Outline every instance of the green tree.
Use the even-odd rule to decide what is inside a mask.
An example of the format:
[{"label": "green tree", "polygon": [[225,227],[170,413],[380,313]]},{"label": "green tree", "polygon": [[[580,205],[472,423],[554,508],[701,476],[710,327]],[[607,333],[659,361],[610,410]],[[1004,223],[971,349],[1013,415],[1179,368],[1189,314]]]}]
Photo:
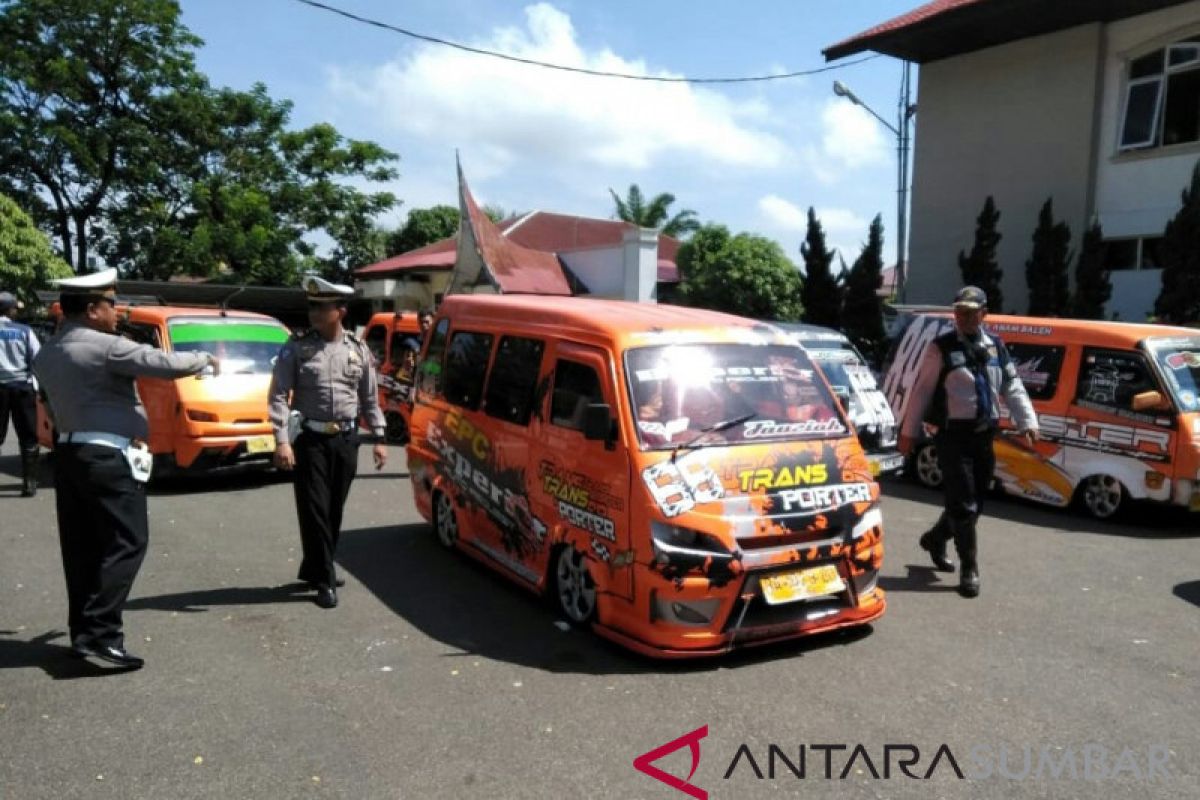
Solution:
[{"label": "green tree", "polygon": [[448,205],[437,205],[429,208],[420,208],[411,210],[404,225],[389,236],[387,242],[387,257],[408,252],[455,235],[458,228],[460,216],[458,208]]},{"label": "green tree", "polygon": [[617,218],[645,228],[659,229],[663,234],[677,238],[684,237],[698,230],[700,225],[695,212],[689,209],[684,209],[672,215],[669,210],[676,198],[671,193],[659,193],[647,203],[637,183],[629,187],[627,197],[623,199],[610,188],[609,190],[615,203]]},{"label": "green tree", "polygon": [[1160,321],[1175,324],[1185,324],[1200,321],[1200,161],[1193,169],[1190,187],[1183,189],[1181,209],[1166,226],[1159,250],[1159,257],[1162,265],[1161,290],[1155,305],[1155,315]]},{"label": "green tree", "polygon": [[1068,267],[1071,258],[1070,245],[1071,234],[1069,226],[1064,222],[1054,222],[1052,198],[1047,198],[1039,213],[1038,223],[1033,234],[1033,251],[1025,266],[1026,281],[1029,292],[1029,315],[1040,317],[1060,317],[1067,313],[1069,302]]},{"label": "green tree", "polygon": [[1000,312],[1003,308],[1001,285],[1002,272],[996,259],[996,250],[1002,235],[996,229],[1001,214],[996,208],[993,197],[989,195],[977,219],[974,242],[970,254],[959,252],[958,261],[964,284],[977,286],[986,292],[988,299],[988,309],[992,312]]},{"label": "green tree", "polygon": [[181,24],[178,4],[172,0],[11,0],[0,7],[0,171],[4,187],[20,199],[45,197],[49,200],[29,205],[54,233],[65,259],[77,272],[87,268],[90,228],[112,193],[137,182],[137,174],[154,160],[156,145],[165,134],[154,126],[156,108],[166,93],[198,84],[191,51],[201,42]]},{"label": "green tree", "polygon": [[[108,203],[99,249],[109,262],[124,264],[127,274],[145,278],[165,278],[180,272],[204,277],[229,272],[235,281],[269,285],[293,284],[301,272],[313,270],[339,280],[350,280],[353,269],[380,260],[385,254],[384,241],[373,219],[396,204],[394,196],[387,192],[367,193],[347,184],[350,178],[373,182],[393,179],[395,155],[373,143],[346,139],[327,123],[295,131],[287,130],[292,103],[272,100],[260,83],[248,91],[199,89],[174,95],[163,107],[163,128],[176,134],[155,165],[144,171],[144,179]],[[321,231],[333,242],[328,252],[320,255],[309,237]]]},{"label": "green tree", "polygon": [[35,225],[32,219],[8,196],[0,193],[0,287],[31,303],[34,301],[33,289],[46,286],[50,279],[66,277],[72,274],[70,267],[55,254],[47,238]]},{"label": "green tree", "polygon": [[881,216],[877,215],[871,223],[868,240],[848,273],[842,316],[842,329],[872,364],[880,364],[886,354],[887,339],[883,321],[883,302],[879,295],[883,280],[883,225]]},{"label": "green tree", "polygon": [[780,320],[796,320],[800,316],[798,272],[777,243],[763,237],[745,233],[732,235],[725,226],[710,224],[701,227],[678,250],[677,261],[682,276],[681,295],[689,305],[719,310],[757,319]]},{"label": "green tree", "polygon": [[1075,287],[1072,296],[1071,315],[1076,318],[1085,319],[1104,319],[1105,307],[1111,295],[1112,288],[1108,272],[1104,267],[1105,248],[1101,226],[1098,221],[1094,221],[1084,235],[1078,256],[1075,271]]},{"label": "green tree", "polygon": [[841,311],[843,296],[843,288],[832,272],[833,252],[827,247],[823,227],[811,206],[808,210],[808,222],[805,242],[801,246],[801,253],[804,263],[804,272],[800,279],[801,304],[804,311],[803,318],[805,322],[837,329],[841,329]]}]

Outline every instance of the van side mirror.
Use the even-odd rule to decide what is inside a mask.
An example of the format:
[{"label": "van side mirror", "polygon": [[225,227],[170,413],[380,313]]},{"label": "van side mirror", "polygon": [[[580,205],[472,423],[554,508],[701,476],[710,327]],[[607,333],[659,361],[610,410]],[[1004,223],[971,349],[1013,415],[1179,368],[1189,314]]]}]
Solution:
[{"label": "van side mirror", "polygon": [[588,404],[585,411],[583,423],[583,432],[586,440],[601,441],[608,442],[612,435],[613,422],[610,408],[607,404],[599,403]]},{"label": "van side mirror", "polygon": [[1158,391],[1151,390],[1134,395],[1131,401],[1131,409],[1135,411],[1165,411],[1170,409],[1170,402]]}]

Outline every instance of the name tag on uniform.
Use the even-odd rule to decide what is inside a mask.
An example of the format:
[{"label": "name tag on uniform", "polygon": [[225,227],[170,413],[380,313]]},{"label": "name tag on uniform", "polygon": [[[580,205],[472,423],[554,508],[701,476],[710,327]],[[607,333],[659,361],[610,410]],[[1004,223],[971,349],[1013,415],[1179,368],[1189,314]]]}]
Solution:
[{"label": "name tag on uniform", "polygon": [[950,354],[951,365],[956,367],[965,366],[966,362],[965,354],[959,351],[953,351]]}]

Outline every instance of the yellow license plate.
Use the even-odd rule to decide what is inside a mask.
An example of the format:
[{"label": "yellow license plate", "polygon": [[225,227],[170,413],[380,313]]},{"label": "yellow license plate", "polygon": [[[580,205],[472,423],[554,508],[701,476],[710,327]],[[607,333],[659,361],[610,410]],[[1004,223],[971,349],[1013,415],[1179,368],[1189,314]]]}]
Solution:
[{"label": "yellow license plate", "polygon": [[1195,512],[1200,510],[1200,492],[1196,492],[1192,494],[1190,499],[1189,510]]},{"label": "yellow license plate", "polygon": [[271,452],[275,449],[275,440],[273,436],[264,436],[254,437],[246,441],[246,451],[250,454],[255,454]]},{"label": "yellow license plate", "polygon": [[881,471],[881,463],[877,460],[873,459],[869,461],[869,467],[872,477],[878,477]]},{"label": "yellow license plate", "polygon": [[761,579],[760,583],[764,597],[769,604],[776,605],[839,592],[846,588],[834,564],[817,567],[772,575]]}]

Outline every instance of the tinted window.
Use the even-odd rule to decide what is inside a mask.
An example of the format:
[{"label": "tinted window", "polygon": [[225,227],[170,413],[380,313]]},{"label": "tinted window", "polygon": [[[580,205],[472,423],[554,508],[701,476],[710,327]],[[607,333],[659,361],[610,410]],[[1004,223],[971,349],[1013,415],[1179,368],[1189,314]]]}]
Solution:
[{"label": "tinted window", "polygon": [[604,403],[600,382],[596,373],[592,367],[573,361],[559,360],[555,368],[554,387],[552,399],[551,424],[582,431],[586,409],[589,404]]},{"label": "tinted window", "polygon": [[133,341],[139,344],[146,344],[161,350],[158,333],[156,327],[148,325],[136,323],[125,323],[120,326],[119,330],[120,334]]},{"label": "tinted window", "polygon": [[485,402],[485,410],[487,414],[496,418],[521,425],[527,425],[531,416],[544,346],[541,340],[505,336],[501,339],[487,388]]},{"label": "tinted window", "polygon": [[443,361],[449,324],[449,319],[441,319],[433,330],[430,343],[424,359],[420,363],[418,370],[420,376],[418,391],[432,395],[440,395],[442,391],[443,377],[442,379]]},{"label": "tinted window", "polygon": [[379,325],[369,328],[366,338],[366,344],[377,366],[385,361],[385,349],[387,337],[387,329]]},{"label": "tinted window", "polygon": [[1093,349],[1089,348],[1084,351],[1076,393],[1076,399],[1081,405],[1101,407],[1107,409],[1130,410],[1133,397],[1142,392],[1160,389],[1143,359],[1138,353]]},{"label": "tinted window", "polygon": [[446,353],[443,382],[443,393],[449,402],[470,410],[479,409],[493,339],[492,335],[459,330],[451,339]]},{"label": "tinted window", "polygon": [[1053,397],[1057,389],[1065,352],[1065,347],[1023,343],[1006,343],[1007,348],[1020,378],[1030,397],[1036,400],[1045,400]]}]

